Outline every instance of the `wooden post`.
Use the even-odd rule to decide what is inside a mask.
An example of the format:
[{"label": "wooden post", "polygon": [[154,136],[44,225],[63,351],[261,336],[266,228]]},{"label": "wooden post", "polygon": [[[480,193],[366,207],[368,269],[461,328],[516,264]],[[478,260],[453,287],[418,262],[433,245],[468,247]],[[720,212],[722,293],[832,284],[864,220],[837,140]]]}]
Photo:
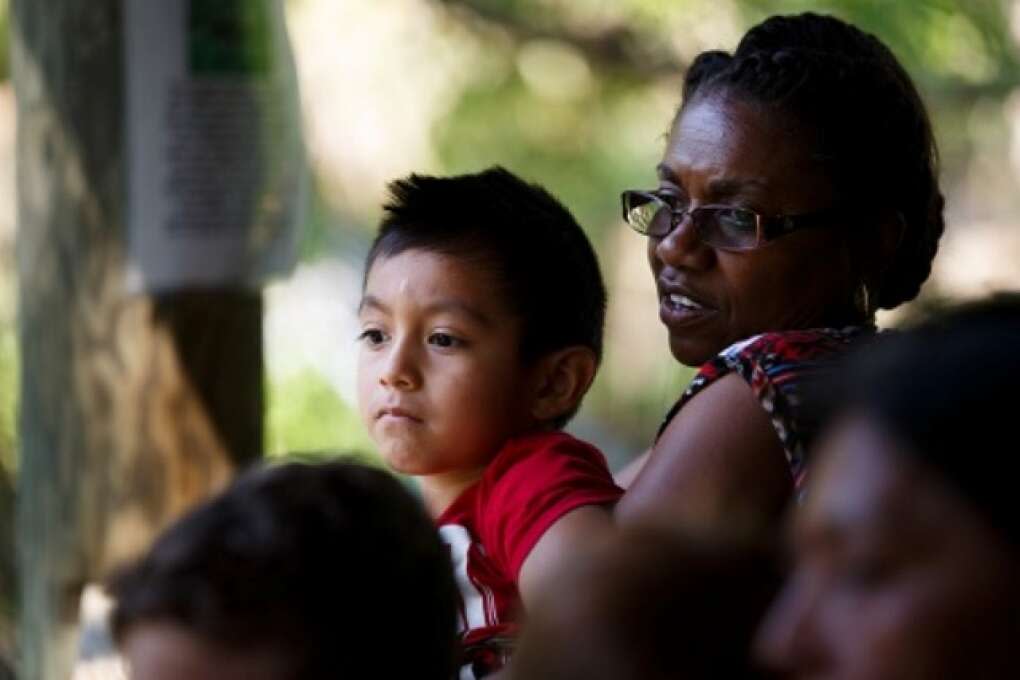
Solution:
[{"label": "wooden post", "polygon": [[3,465],[0,463],[0,680],[8,680],[5,669],[13,660],[13,623],[12,619],[15,590],[14,565],[14,536],[13,517],[14,503],[13,486]]},{"label": "wooden post", "polygon": [[65,680],[69,676],[76,645],[75,624],[81,587],[148,544],[154,533],[188,506],[226,483],[237,466],[262,454],[261,297],[256,292],[218,291],[129,296],[126,287],[123,18],[120,0],[14,0],[12,8],[12,62],[17,101],[19,340],[22,363],[17,524],[20,574],[19,679],[24,680]]}]

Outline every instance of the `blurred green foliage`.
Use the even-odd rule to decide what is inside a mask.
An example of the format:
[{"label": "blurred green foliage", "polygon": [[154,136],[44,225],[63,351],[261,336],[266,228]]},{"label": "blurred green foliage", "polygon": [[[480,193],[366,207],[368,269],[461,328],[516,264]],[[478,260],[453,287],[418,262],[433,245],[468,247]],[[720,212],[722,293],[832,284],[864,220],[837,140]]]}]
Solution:
[{"label": "blurred green foliage", "polygon": [[[504,58],[512,63],[535,37],[555,41],[581,55],[590,67],[593,84],[584,96],[568,101],[541,99],[516,74],[494,84],[485,79],[465,92],[449,115],[435,130],[446,171],[473,169],[497,160],[554,188],[598,238],[601,225],[619,190],[652,173],[620,138],[621,121],[611,113],[630,97],[639,95],[642,88],[665,77],[674,83],[678,105],[684,55],[664,56],[669,42],[682,40],[673,33],[693,16],[710,16],[726,7],[706,0],[620,0],[611,19],[604,18],[604,3],[593,1],[569,3],[550,0],[446,0],[438,4],[463,9],[485,20],[480,25],[497,25],[511,38],[503,43]],[[884,0],[737,0],[733,3],[742,31],[771,14],[810,11],[834,14],[885,40],[918,83],[932,111],[942,146],[951,151],[946,165],[961,167],[976,150],[965,126],[957,124],[979,102],[1004,99],[1020,85],[1020,53],[1010,27],[1014,3],[1009,0],[913,0],[907,3]],[[669,128],[666,118],[647,132],[648,145]],[[719,43],[710,47],[732,50],[736,44]],[[677,67],[672,74],[662,71],[663,64]]]},{"label": "blurred green foliage", "polygon": [[[616,0],[420,0],[417,5],[434,8],[443,18],[426,29],[473,37],[477,48],[454,96],[428,128],[435,166],[419,170],[446,173],[473,171],[496,162],[546,186],[567,204],[591,235],[610,279],[623,256],[614,237],[620,229],[618,195],[622,189],[649,185],[679,96],[683,68],[700,48],[733,49],[742,31],[770,14],[809,11],[836,14],[885,40],[914,77],[931,109],[943,158],[946,186],[964,181],[975,161],[1002,154],[1009,131],[1004,106],[1020,87],[1019,0]],[[272,455],[298,450],[373,450],[355,412],[321,376],[310,370],[268,386],[267,448]],[[607,365],[581,413],[637,445],[648,442],[656,425],[689,374],[664,355],[644,390],[619,387]],[[365,246],[375,218],[359,213],[324,177],[316,177],[301,253],[309,261],[343,248],[346,257]],[[13,327],[0,328],[0,469],[13,470],[16,363]],[[1019,198],[1012,192],[990,189],[970,201],[1003,212],[1017,209]],[[0,0],[0,81],[9,77],[9,0]],[[258,53],[217,54],[202,52],[210,63],[256,68],[264,62]],[[360,107],[363,101],[340,84],[336,95],[348,109]],[[357,59],[391,59],[388,49],[364,49]],[[387,116],[406,112],[364,110],[363,115],[388,125]],[[607,343],[607,363],[632,360],[625,350],[614,357],[612,342]],[[611,298],[629,281],[609,279]],[[248,17],[256,33],[264,29],[257,11]],[[287,0],[293,7],[334,0]],[[194,6],[213,11],[220,5],[195,0]],[[373,8],[375,0],[343,0]],[[929,298],[942,304],[941,291],[933,290]],[[13,278],[13,268],[5,267],[2,277]],[[237,26],[216,27],[216,31],[233,31]],[[405,76],[394,66],[392,79]],[[451,39],[450,50],[464,47]]]},{"label": "blurred green foliage", "polygon": [[12,474],[15,468],[16,424],[16,409],[18,390],[18,368],[16,334],[13,324],[0,319],[0,468]]},{"label": "blurred green foliage", "polygon": [[309,369],[270,385],[268,390],[270,403],[267,413],[267,451],[269,456],[277,457],[296,452],[317,453],[326,456],[336,454],[351,454],[369,462],[377,462],[374,447],[361,422],[358,413],[345,402],[325,379],[313,370]]},{"label": "blurred green foliage", "polygon": [[15,557],[14,524],[16,455],[16,423],[18,384],[18,369],[16,336],[14,326],[7,311],[9,287],[0,282],[0,329],[0,666],[6,652],[13,646],[14,595],[16,591],[15,582]]},{"label": "blurred green foliage", "polygon": [[190,0],[188,7],[189,64],[192,73],[206,75],[224,75],[267,74],[271,67],[270,14],[267,0]]},{"label": "blurred green foliage", "polygon": [[[679,98],[684,67],[700,49],[734,49],[741,33],[770,14],[809,11],[834,14],[881,38],[899,58],[917,83],[931,111],[943,159],[944,188],[952,199],[954,186],[966,180],[976,159],[987,161],[994,153],[1009,168],[1000,142],[1008,133],[1006,105],[1011,95],[1020,91],[1020,26],[1018,0],[671,0],[432,0],[428,4],[445,13],[446,20],[473,35],[483,48],[473,56],[475,73],[430,131],[442,173],[469,172],[497,163],[547,187],[571,208],[593,240],[609,279],[622,256],[613,238],[620,228],[618,197],[621,189],[645,186],[654,181],[654,169]],[[634,442],[648,442],[657,421],[677,395],[653,383],[645,391],[621,391],[611,380],[599,379],[582,412]],[[998,215],[1020,212],[1020,198],[1014,190],[1011,196],[982,196],[973,203],[997,209]],[[664,355],[659,370],[688,376]],[[623,282],[608,280],[611,300]],[[960,200],[950,206],[965,212],[973,207]],[[929,286],[924,295],[942,296],[937,286]],[[349,215],[335,221],[351,229]],[[321,213],[317,241],[323,244]],[[353,225],[363,233],[374,225]]]},{"label": "blurred green foliage", "polygon": [[10,76],[10,41],[9,18],[9,0],[0,0],[0,82],[8,80]]},{"label": "blurred green foliage", "polygon": [[876,35],[890,46],[922,88],[938,103],[946,95],[1002,94],[1016,86],[1020,72],[1020,57],[1015,40],[1010,32],[1010,13],[1013,8],[1012,0],[914,0],[910,2],[891,2],[887,0],[831,0],[824,2],[805,0],[752,0],[744,4],[746,18],[752,23],[776,12],[816,11],[835,14]]},{"label": "blurred green foliage", "polygon": [[[436,128],[436,142],[445,171],[451,173],[470,172],[497,162],[534,181],[539,181],[568,206],[597,243],[608,226],[605,216],[617,214],[619,191],[633,183],[635,177],[651,174],[654,167],[646,167],[651,158],[631,151],[629,146],[619,143],[619,131],[626,122],[619,120],[633,94],[634,79],[609,73],[601,79],[597,88],[570,99],[560,100],[541,98],[515,74],[499,84],[486,83],[466,91],[452,112]],[[668,120],[662,120],[661,128],[648,131],[647,146],[652,149],[668,127]]]}]

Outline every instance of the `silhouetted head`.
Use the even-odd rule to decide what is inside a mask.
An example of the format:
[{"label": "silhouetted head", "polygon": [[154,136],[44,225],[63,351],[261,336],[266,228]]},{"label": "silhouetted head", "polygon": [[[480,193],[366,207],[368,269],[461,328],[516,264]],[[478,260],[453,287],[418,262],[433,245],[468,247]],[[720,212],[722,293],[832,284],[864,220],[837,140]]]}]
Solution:
[{"label": "silhouetted head", "polygon": [[373,670],[387,676],[448,679],[454,671],[456,594],[448,555],[420,504],[390,474],[348,461],[314,465],[294,463],[250,471],[220,495],[196,509],[163,533],[145,556],[111,580],[110,590],[117,602],[112,621],[115,637],[140,678],[260,678],[273,679],[368,677]]},{"label": "silhouetted head", "polygon": [[882,339],[862,350],[835,385],[841,396],[830,426],[821,439],[819,466],[814,470],[806,504],[793,520],[795,569],[760,636],[761,655],[777,668],[799,678],[833,677],[871,680],[923,678],[1014,678],[1020,671],[1014,648],[1020,636],[1020,523],[1014,500],[1016,388],[1020,378],[1020,296],[1012,295],[964,307],[910,331]]}]

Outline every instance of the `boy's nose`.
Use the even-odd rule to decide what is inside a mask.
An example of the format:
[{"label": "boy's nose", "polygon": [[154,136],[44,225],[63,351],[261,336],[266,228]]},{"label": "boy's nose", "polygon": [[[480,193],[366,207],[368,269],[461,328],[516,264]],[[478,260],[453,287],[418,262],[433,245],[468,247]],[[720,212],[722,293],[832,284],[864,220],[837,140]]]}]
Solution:
[{"label": "boy's nose", "polygon": [[421,374],[415,358],[414,348],[405,340],[394,344],[380,375],[380,383],[391,388],[402,390],[410,390],[417,389],[421,384]]}]

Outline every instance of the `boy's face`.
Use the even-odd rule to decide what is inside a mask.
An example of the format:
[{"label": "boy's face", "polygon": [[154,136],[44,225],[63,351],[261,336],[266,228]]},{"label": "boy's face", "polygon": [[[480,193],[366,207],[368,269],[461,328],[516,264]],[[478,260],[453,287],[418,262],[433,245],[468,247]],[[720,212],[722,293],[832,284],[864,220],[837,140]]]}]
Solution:
[{"label": "boy's face", "polygon": [[292,680],[295,676],[289,669],[290,664],[281,651],[256,648],[240,651],[229,649],[207,641],[182,626],[168,622],[141,622],[129,629],[121,647],[129,680]]},{"label": "boy's face", "polygon": [[530,426],[530,373],[519,360],[520,323],[503,301],[496,278],[479,265],[457,257],[414,249],[393,256],[376,259],[368,274],[359,314],[361,326],[358,387],[361,416],[387,465],[400,472],[417,476],[481,470],[506,439]]}]

